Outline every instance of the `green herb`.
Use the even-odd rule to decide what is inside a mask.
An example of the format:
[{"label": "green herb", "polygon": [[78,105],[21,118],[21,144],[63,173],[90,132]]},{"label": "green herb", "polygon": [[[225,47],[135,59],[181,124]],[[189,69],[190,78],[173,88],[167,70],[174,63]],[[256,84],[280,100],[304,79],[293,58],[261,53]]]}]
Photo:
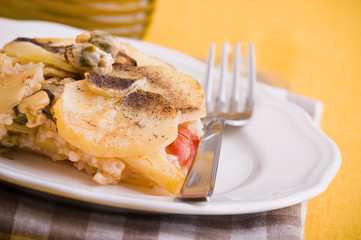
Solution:
[{"label": "green herb", "polygon": [[13,109],[15,113],[15,118],[13,120],[16,124],[21,125],[25,125],[28,121],[28,120],[25,114],[21,112],[18,110],[18,106],[15,106]]},{"label": "green herb", "polygon": [[18,145],[19,139],[19,138],[21,135],[21,133],[17,132],[8,131],[6,136],[1,139],[0,142],[0,146],[3,147],[12,147]]},{"label": "green herb", "polygon": [[9,153],[9,149],[5,148],[1,148],[0,146],[0,157],[6,158],[11,160],[15,160],[15,158],[11,157]]}]

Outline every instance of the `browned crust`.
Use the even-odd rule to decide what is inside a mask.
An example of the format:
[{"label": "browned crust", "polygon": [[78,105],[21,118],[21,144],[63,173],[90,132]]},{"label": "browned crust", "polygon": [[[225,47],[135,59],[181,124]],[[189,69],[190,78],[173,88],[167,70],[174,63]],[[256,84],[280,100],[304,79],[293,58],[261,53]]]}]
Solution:
[{"label": "browned crust", "polygon": [[138,67],[126,64],[113,64],[113,71],[109,74],[107,75],[118,77],[123,77],[134,79],[140,79],[144,78],[144,75],[141,70],[140,67]]},{"label": "browned crust", "polygon": [[[123,72],[127,72],[131,73],[135,75],[143,75],[147,80],[149,84],[163,90],[169,94],[162,95],[183,113],[191,113],[196,112],[200,110],[199,106],[202,105],[202,101],[204,100],[204,96],[200,96],[199,102],[195,104],[190,104],[188,100],[190,97],[192,91],[185,92],[180,88],[174,87],[175,82],[169,81],[172,74],[176,74],[175,70],[160,68],[162,67],[144,66],[133,66],[117,64],[113,64],[113,72],[110,74],[114,74]],[[197,81],[193,80],[192,85],[192,89],[194,93],[201,91],[202,87]],[[166,74],[159,70],[166,70]]]},{"label": "browned crust", "polygon": [[146,78],[147,84],[150,88],[149,91],[159,94],[183,114],[190,115],[200,113],[202,115],[205,110],[203,106],[205,97],[201,85],[196,81],[190,77],[176,72],[175,70],[157,66],[135,66],[120,64],[113,64],[113,71],[109,74],[103,77],[97,77],[105,80],[104,81],[98,80],[98,87],[105,88],[112,88],[116,90],[128,88],[132,83],[133,85],[135,79]]},{"label": "browned crust", "polygon": [[128,113],[132,114],[130,115],[138,116],[139,111],[149,113],[149,115],[154,117],[159,119],[157,120],[162,120],[162,118],[167,118],[176,116],[178,110],[171,105],[166,99],[159,94],[146,91],[139,89],[126,95],[123,100],[122,105],[125,109],[129,109]]},{"label": "browned crust", "polygon": [[[185,91],[181,88],[174,87],[174,82],[167,80],[173,76],[165,74],[162,72],[157,72],[158,68],[146,67],[140,67],[144,75],[149,83],[154,86],[161,89],[165,90],[163,96],[175,106],[184,114],[190,114],[199,111],[203,100],[205,96],[200,96],[199,102],[194,102],[190,103],[189,99],[190,99],[192,93],[197,94],[202,88],[200,84],[197,81],[193,80],[192,85],[190,91]],[[171,74],[175,74],[175,71],[167,70],[167,73]],[[184,82],[184,85],[187,86],[188,84]],[[184,79],[180,79],[181,81]]]},{"label": "browned crust", "polygon": [[105,88],[117,90],[124,90],[129,88],[137,79],[125,78],[118,77],[114,76],[99,74],[87,74],[87,76],[88,82],[100,88]]}]

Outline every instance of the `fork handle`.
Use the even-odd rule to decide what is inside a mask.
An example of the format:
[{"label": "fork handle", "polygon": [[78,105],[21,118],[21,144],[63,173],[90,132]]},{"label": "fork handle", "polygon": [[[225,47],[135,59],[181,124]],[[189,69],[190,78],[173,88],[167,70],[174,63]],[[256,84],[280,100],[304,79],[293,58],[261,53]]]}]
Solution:
[{"label": "fork handle", "polygon": [[183,200],[187,200],[206,201],[213,194],[220,153],[222,140],[223,131],[225,123],[224,119],[220,118],[216,118],[209,121],[206,125],[204,135],[201,139],[194,159],[179,194],[178,199]]}]

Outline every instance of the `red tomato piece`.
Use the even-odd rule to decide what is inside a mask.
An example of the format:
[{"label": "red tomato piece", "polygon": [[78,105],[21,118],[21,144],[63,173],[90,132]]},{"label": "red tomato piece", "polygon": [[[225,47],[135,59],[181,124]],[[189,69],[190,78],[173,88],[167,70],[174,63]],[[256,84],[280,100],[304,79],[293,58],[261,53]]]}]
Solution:
[{"label": "red tomato piece", "polygon": [[167,145],[167,150],[178,157],[178,160],[179,164],[184,165],[189,169],[190,167],[198,147],[199,141],[198,137],[193,134],[189,129],[184,127],[180,127],[178,130],[178,136],[176,140],[168,146]]}]

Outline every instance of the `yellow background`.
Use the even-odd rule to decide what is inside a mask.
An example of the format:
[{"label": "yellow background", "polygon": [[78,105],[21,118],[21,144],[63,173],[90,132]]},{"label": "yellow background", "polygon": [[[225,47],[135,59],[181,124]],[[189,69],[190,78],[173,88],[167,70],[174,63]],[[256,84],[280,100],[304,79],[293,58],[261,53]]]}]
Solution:
[{"label": "yellow background", "polygon": [[361,0],[308,0],[298,1],[278,0],[272,1],[250,0],[158,0],[152,24],[144,40],[166,46],[204,60],[206,59],[209,44],[214,41],[218,45],[225,41],[232,43],[245,40],[255,42],[258,70],[265,73],[274,72],[283,77],[294,92],[310,96],[322,101],[325,107],[321,127],[338,145],[341,151],[343,161],[340,171],[330,185],[326,192],[308,202],[305,235],[305,239],[361,239]]}]

